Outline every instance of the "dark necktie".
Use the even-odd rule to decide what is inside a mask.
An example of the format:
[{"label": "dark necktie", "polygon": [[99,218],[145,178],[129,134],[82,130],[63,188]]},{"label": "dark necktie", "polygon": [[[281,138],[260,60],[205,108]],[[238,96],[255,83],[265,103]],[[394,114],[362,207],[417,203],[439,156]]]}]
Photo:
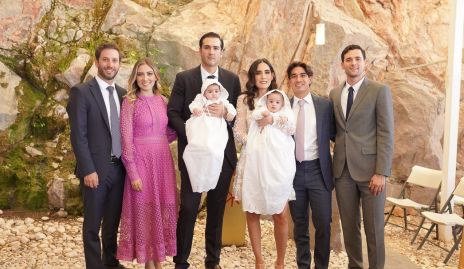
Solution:
[{"label": "dark necktie", "polygon": [[109,86],[105,89],[107,89],[109,93],[110,115],[111,132],[112,144],[112,152],[114,156],[119,157],[121,156],[121,152],[120,131],[120,126],[116,103],[114,97],[114,87],[110,86]]},{"label": "dark necktie", "polygon": [[348,90],[349,91],[348,96],[346,110],[346,115],[345,119],[347,120],[353,103],[353,94],[354,90],[351,86]]},{"label": "dark necktie", "polygon": [[211,75],[207,76],[207,79],[214,79],[217,77],[214,75]]}]

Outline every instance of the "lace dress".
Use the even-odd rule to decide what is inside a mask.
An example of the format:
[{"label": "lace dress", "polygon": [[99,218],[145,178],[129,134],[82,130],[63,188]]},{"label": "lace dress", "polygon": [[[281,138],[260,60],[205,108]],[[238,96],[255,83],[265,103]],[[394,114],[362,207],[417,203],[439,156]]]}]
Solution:
[{"label": "lace dress", "polygon": [[[238,97],[236,109],[237,111],[236,120],[233,129],[234,136],[236,144],[241,146],[240,154],[238,162],[236,168],[236,173],[234,181],[233,190],[234,200],[241,200],[242,198],[241,192],[242,192],[243,175],[246,159],[246,149],[247,135],[250,125],[253,120],[251,116],[253,111],[251,111],[246,103],[244,102],[246,95],[243,94]],[[257,98],[255,98],[255,103],[257,102]]]},{"label": "lace dress", "polygon": [[[122,159],[127,172],[124,190],[119,245],[117,252],[117,259],[131,261],[135,258],[140,264],[151,260],[163,262],[167,256],[174,256],[176,252],[176,231],[177,215],[175,171],[169,145],[176,137],[175,132],[167,127],[168,120],[166,109],[166,103],[160,95],[152,96],[139,96],[134,103],[130,103],[127,98],[123,101],[121,112]],[[130,182],[139,178],[142,182],[142,192],[134,191]]]}]

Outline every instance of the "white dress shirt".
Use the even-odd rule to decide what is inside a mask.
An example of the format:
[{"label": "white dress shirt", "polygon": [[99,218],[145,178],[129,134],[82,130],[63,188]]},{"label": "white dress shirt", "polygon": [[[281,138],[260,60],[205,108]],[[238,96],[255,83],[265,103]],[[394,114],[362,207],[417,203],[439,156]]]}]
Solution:
[{"label": "white dress shirt", "polygon": [[113,95],[116,105],[118,113],[118,117],[119,117],[120,111],[120,104],[114,81],[111,85],[106,82],[103,80],[97,75],[98,76],[95,76],[96,79],[102,94],[106,109],[108,117],[109,124],[111,129],[110,105],[109,100],[109,96],[110,98],[109,92],[107,89],[108,86],[112,86],[114,89]]},{"label": "white dress shirt", "polygon": [[[302,99],[305,100],[304,107],[305,116],[304,131],[304,161],[308,161],[313,160],[319,158],[318,153],[317,135],[316,116],[315,108],[311,94],[308,94]],[[296,120],[300,109],[300,107],[297,101],[302,100],[294,95],[293,104],[293,109]]]},{"label": "white dress shirt", "polygon": [[218,80],[218,68],[217,66],[216,71],[210,74],[206,69],[204,69],[202,65],[200,65],[202,81],[203,83],[207,78],[207,77],[211,75],[215,76],[215,79]]},{"label": "white dress shirt", "polygon": [[346,82],[344,88],[342,89],[341,96],[341,103],[342,109],[346,120],[346,111],[348,96],[349,91],[347,90],[351,87],[354,89],[353,94],[353,104],[359,89],[365,78],[364,76],[362,79],[355,84],[353,85],[348,84],[348,82]]}]

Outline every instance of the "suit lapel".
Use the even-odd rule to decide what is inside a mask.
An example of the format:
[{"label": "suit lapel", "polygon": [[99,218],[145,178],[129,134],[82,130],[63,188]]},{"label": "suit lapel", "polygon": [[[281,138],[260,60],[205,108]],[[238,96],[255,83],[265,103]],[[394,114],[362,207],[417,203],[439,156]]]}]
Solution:
[{"label": "suit lapel", "polygon": [[89,84],[90,88],[90,90],[95,99],[101,114],[108,129],[109,130],[111,130],[109,124],[108,114],[106,108],[101,91],[99,87],[98,83],[94,77],[90,82]]},{"label": "suit lapel", "polygon": [[195,98],[196,94],[201,93],[202,81],[201,70],[199,65],[194,72],[193,81],[193,89],[195,92],[193,96],[194,96]]},{"label": "suit lapel", "polygon": [[[321,134],[322,128],[322,116],[321,114],[322,110],[320,104],[319,98],[313,94],[311,92],[311,96],[313,101],[315,112],[316,122],[316,126],[317,136],[318,138],[322,137],[322,132]],[[319,144],[320,139],[317,139],[317,140]]]},{"label": "suit lapel", "polygon": [[335,89],[336,93],[335,94],[335,100],[334,104],[337,108],[337,110],[339,114],[340,119],[343,119],[340,121],[344,123],[342,124],[345,125],[345,117],[343,111],[343,109],[341,103],[341,98],[342,90],[344,86],[344,84],[342,84],[339,88]]},{"label": "suit lapel", "polygon": [[115,84],[116,92],[117,90],[118,98],[121,105],[122,103],[123,99],[125,92],[124,94],[124,89],[119,86]]},{"label": "suit lapel", "polygon": [[356,109],[368,92],[368,90],[367,88],[369,83],[367,78],[365,78],[360,87],[358,90],[358,93],[357,93],[352,106],[347,120],[349,120],[352,116],[356,110]]}]

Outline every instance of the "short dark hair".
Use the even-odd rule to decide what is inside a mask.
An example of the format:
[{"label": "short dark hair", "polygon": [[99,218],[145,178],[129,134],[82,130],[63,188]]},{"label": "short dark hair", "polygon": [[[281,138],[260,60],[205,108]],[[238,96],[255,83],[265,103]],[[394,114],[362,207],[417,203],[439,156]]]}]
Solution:
[{"label": "short dark hair", "polygon": [[119,61],[121,61],[122,55],[119,49],[115,44],[111,43],[104,43],[100,45],[99,45],[96,50],[95,52],[95,56],[98,61],[103,50],[108,49],[113,49],[117,51],[119,56]]},{"label": "short dark hair", "polygon": [[199,41],[199,47],[201,48],[203,44],[203,40],[206,38],[218,38],[220,41],[221,46],[221,50],[224,50],[224,42],[220,35],[214,32],[208,32],[201,37]]},{"label": "short dark hair", "polygon": [[310,66],[303,62],[297,61],[295,61],[290,64],[289,65],[287,69],[287,77],[290,78],[292,70],[297,67],[299,67],[303,68],[306,73],[309,77],[311,77],[313,76],[313,72]]},{"label": "short dark hair", "polygon": [[345,47],[341,54],[341,59],[342,63],[344,61],[344,57],[347,52],[348,54],[348,51],[355,50],[360,50],[362,54],[364,61],[366,58],[366,53],[364,49],[360,46],[355,44],[352,44]]}]

